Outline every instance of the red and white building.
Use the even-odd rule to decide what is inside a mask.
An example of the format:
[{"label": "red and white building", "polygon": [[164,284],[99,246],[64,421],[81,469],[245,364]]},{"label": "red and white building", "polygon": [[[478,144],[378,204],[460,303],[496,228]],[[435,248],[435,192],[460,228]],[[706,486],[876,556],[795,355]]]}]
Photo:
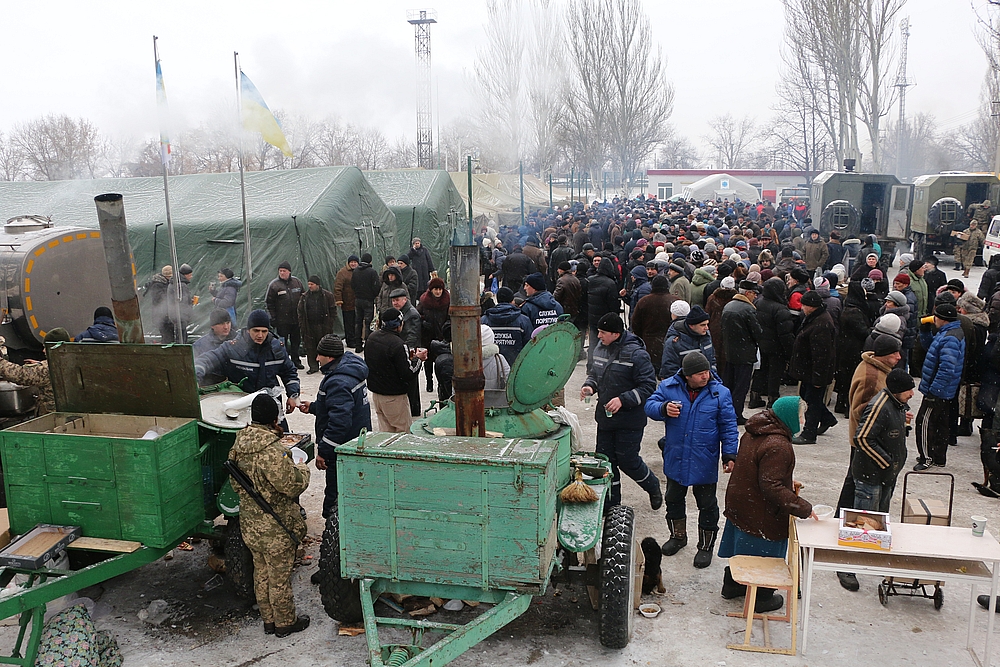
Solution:
[{"label": "red and white building", "polygon": [[648,186],[647,192],[661,200],[680,194],[684,187],[692,184],[707,176],[724,173],[747,182],[756,187],[762,200],[776,202],[782,188],[807,188],[809,180],[807,172],[795,171],[780,171],[741,169],[647,169],[646,174]]}]

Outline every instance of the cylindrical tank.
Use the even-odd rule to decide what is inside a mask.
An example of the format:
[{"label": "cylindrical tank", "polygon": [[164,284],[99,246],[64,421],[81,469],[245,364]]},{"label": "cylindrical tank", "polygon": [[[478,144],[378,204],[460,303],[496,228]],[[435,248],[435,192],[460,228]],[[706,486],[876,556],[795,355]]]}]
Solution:
[{"label": "cylindrical tank", "polygon": [[52,227],[47,217],[23,216],[8,220],[0,234],[0,334],[6,338],[7,346],[13,350],[41,350],[46,332],[56,327],[64,327],[73,336],[86,329],[93,321],[93,311],[100,306],[111,306],[111,295],[101,234],[98,230],[75,227]]}]

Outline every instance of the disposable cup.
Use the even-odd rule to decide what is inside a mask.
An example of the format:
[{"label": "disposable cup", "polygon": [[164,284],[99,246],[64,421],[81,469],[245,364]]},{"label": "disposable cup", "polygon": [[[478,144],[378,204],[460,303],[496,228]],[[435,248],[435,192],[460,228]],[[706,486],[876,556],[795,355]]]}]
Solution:
[{"label": "disposable cup", "polygon": [[988,518],[984,516],[971,516],[973,536],[982,537],[984,534]]}]

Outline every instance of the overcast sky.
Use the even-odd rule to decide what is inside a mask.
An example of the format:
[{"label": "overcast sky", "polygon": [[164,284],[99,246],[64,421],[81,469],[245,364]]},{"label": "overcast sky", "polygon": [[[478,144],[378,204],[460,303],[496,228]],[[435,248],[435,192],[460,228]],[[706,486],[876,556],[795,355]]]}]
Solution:
[{"label": "overcast sky", "polygon": [[[157,135],[151,35],[157,34],[174,127],[182,130],[235,109],[233,51],[239,51],[244,69],[272,108],[319,117],[336,115],[348,122],[379,126],[390,139],[415,136],[413,27],[406,22],[406,9],[434,7],[440,22],[432,27],[432,59],[442,124],[467,113],[471,106],[466,80],[472,68],[486,13],[483,0],[439,0],[423,7],[408,0],[371,0],[367,2],[218,0],[159,2],[95,0],[34,2],[14,0],[4,3],[4,65],[0,70],[0,132],[46,113],[64,113],[93,120],[106,135],[145,138]],[[781,0],[643,0],[668,63],[667,71],[676,91],[673,124],[698,146],[709,130],[705,119],[728,112],[767,118],[779,72],[783,20]],[[909,76],[918,84],[907,93],[907,113],[930,112],[946,130],[974,118],[986,62],[972,34],[977,20],[970,0],[908,0],[904,13],[910,17]]]}]

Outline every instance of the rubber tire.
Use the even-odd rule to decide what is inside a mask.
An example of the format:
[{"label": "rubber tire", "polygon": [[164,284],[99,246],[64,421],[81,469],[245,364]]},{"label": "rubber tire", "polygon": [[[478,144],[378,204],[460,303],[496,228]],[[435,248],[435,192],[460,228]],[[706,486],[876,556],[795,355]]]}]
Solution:
[{"label": "rubber tire", "polygon": [[607,648],[620,649],[627,647],[633,633],[634,611],[635,544],[634,533],[634,513],[631,507],[619,505],[612,508],[606,515],[602,540],[600,601],[599,610],[599,633],[600,643]]},{"label": "rubber tire", "polygon": [[933,602],[935,610],[940,610],[943,605],[944,598],[943,591],[939,585],[935,587],[935,591],[933,597]]},{"label": "rubber tire", "polygon": [[330,617],[342,623],[359,623],[363,618],[359,585],[357,580],[341,578],[339,532],[339,521],[338,514],[335,510],[328,519],[321,543],[319,569],[319,591],[324,609]]},{"label": "rubber tire", "polygon": [[254,568],[252,554],[242,538],[238,517],[230,517],[227,522],[226,536],[223,545],[227,577],[240,597],[255,602],[256,598],[253,577]]},{"label": "rubber tire", "polygon": [[879,601],[882,606],[887,605],[888,599],[888,586],[884,583],[880,583],[877,588]]}]

